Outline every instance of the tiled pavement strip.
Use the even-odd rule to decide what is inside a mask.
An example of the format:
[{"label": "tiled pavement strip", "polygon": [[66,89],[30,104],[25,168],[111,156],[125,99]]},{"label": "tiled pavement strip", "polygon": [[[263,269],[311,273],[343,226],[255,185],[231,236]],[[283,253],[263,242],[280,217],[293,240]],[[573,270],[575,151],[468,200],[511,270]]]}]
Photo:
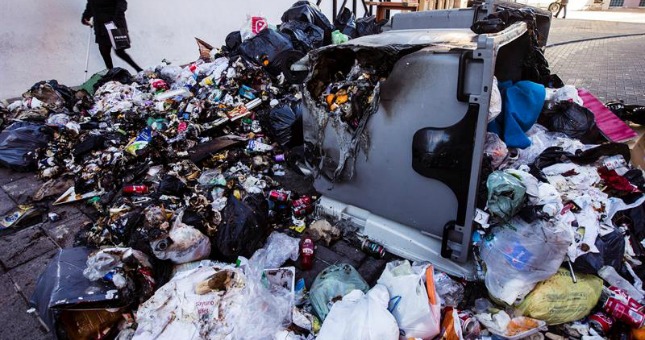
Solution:
[{"label": "tiled pavement strip", "polygon": [[[606,37],[640,34],[645,34],[645,24],[637,24],[581,20],[557,19],[552,22],[546,55],[553,73],[558,74],[566,84],[587,88],[602,100],[623,99],[627,103],[645,104],[645,66],[643,60],[645,53],[645,35],[610,38]],[[74,235],[89,218],[85,212],[90,212],[81,204],[50,208],[64,217],[59,221],[37,223],[9,234],[0,234],[0,302],[3,307],[0,311],[0,319],[5,320],[0,328],[0,339],[47,339],[54,338],[41,325],[34,313],[28,313],[27,300],[33,291],[38,276],[60,247],[66,248],[72,245]],[[339,242],[330,248],[319,245],[312,274],[331,264],[345,261],[355,265],[368,281],[375,281],[382,269],[386,260],[374,260],[343,242]],[[0,167],[0,217],[20,204],[26,203],[41,184],[32,174],[16,173]],[[311,285],[312,275],[307,275],[307,283]]]}]

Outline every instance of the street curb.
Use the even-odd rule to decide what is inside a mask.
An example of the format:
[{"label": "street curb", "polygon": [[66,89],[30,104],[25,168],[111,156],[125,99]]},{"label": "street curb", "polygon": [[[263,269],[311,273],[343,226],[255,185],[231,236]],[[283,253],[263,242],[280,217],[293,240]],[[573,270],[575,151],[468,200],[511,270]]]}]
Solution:
[{"label": "street curb", "polygon": [[550,45],[546,45],[545,48],[554,47],[555,47],[568,44],[584,42],[589,41],[606,39],[619,38],[627,37],[640,36],[645,36],[645,33],[634,33],[632,34],[625,34],[608,36],[600,37],[588,38],[569,41],[551,44]]}]

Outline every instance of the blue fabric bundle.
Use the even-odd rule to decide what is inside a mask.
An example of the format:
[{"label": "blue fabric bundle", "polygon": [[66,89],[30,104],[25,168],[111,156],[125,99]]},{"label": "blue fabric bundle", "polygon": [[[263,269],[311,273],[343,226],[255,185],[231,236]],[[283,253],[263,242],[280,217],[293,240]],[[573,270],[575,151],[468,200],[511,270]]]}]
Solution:
[{"label": "blue fabric bundle", "polygon": [[520,81],[514,84],[510,81],[505,81],[498,84],[502,98],[502,112],[495,120],[489,123],[488,127],[488,131],[498,134],[508,147],[521,148],[525,148],[531,145],[530,140],[525,134],[536,122],[542,110],[545,101],[546,91],[543,85],[529,81]]}]

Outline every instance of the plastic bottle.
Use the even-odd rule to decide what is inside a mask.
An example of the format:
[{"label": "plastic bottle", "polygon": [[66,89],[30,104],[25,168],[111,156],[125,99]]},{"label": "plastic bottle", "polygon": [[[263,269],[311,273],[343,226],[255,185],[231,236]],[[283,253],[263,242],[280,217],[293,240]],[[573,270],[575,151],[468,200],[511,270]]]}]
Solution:
[{"label": "plastic bottle", "polygon": [[315,247],[313,239],[309,237],[305,237],[301,242],[300,257],[301,270],[310,270],[313,266],[314,255],[314,251]]}]

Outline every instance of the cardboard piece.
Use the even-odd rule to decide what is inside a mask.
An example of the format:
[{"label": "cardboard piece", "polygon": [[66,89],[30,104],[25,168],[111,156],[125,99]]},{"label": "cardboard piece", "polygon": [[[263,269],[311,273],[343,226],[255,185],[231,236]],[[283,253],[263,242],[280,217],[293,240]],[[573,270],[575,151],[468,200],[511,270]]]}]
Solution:
[{"label": "cardboard piece", "polygon": [[630,147],[631,155],[631,161],[635,168],[639,168],[645,170],[645,133],[638,139],[638,141]]}]

